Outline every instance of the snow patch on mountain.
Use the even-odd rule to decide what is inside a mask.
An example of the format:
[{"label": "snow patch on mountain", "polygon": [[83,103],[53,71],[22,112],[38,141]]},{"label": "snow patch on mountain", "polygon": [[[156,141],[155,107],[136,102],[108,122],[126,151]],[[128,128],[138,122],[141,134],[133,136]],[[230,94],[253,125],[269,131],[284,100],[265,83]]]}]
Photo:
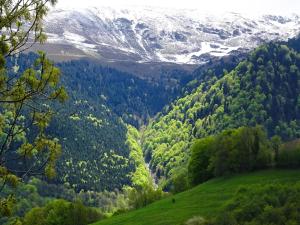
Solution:
[{"label": "snow patch on mountain", "polygon": [[185,64],[196,64],[208,62],[211,57],[221,57],[239,52],[247,51],[265,42],[273,40],[286,40],[297,35],[300,30],[300,17],[296,15],[286,16],[269,15],[255,16],[249,16],[236,13],[227,13],[215,15],[205,14],[197,10],[188,10],[164,9],[148,7],[126,8],[121,8],[100,7],[102,8],[70,9],[62,9],[52,10],[46,20],[46,28],[49,43],[70,45],[82,51],[88,56],[97,57],[113,61],[124,60],[142,62],[167,62]]}]

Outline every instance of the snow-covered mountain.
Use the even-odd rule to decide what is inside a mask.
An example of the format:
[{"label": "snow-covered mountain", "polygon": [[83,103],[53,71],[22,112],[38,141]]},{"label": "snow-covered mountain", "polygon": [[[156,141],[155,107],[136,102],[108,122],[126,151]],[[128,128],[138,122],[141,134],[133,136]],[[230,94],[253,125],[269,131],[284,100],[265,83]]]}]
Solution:
[{"label": "snow-covered mountain", "polygon": [[212,15],[204,14],[197,10],[169,10],[149,7],[119,8],[103,7],[99,8],[73,9],[58,9],[52,10],[45,22],[49,45],[60,47],[55,48],[55,54],[62,55],[75,54],[94,57],[109,61],[161,62],[169,62],[183,64],[201,64],[213,57],[220,57],[249,50],[264,42],[272,40],[285,40],[298,34],[300,30],[300,17],[296,15],[284,16],[265,15],[261,16],[247,16],[236,13],[227,13],[220,15]]}]

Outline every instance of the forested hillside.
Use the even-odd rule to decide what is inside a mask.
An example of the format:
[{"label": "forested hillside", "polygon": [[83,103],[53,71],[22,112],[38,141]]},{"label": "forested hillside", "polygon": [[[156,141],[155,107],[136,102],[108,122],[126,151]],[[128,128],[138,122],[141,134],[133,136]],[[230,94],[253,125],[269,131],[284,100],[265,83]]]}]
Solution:
[{"label": "forested hillside", "polygon": [[163,180],[180,173],[179,170],[184,172],[189,159],[191,142],[195,139],[218,133],[225,129],[247,126],[263,125],[267,130],[269,136],[278,135],[287,140],[299,137],[300,133],[299,113],[300,107],[300,54],[286,45],[282,44],[270,43],[255,49],[248,57],[229,73],[225,70],[220,79],[209,70],[206,76],[202,76],[202,83],[190,94],[177,100],[168,107],[151,122],[144,132],[142,145],[147,160],[150,160],[152,170],[156,172],[157,176]]},{"label": "forested hillside", "polygon": [[[108,190],[121,189],[123,185],[127,185],[131,184],[131,175],[135,170],[135,158],[130,157],[131,153],[127,141],[127,127],[124,121],[133,124],[137,126],[145,122],[149,116],[153,115],[158,111],[179,92],[177,88],[175,91],[170,90],[166,96],[167,91],[162,86],[158,86],[125,73],[109,68],[105,68],[92,62],[84,61],[77,61],[75,62],[64,63],[58,64],[62,72],[62,84],[64,84],[69,94],[69,98],[63,106],[56,105],[56,113],[48,130],[49,135],[59,137],[64,150],[57,166],[58,175],[53,181],[61,183],[68,183],[73,188],[78,191],[82,189],[99,191]],[[8,61],[8,68],[11,68],[10,73],[22,72],[33,63],[36,58],[35,54],[21,55]]]},{"label": "forested hillside", "polygon": [[[141,79],[131,74],[122,72],[112,68],[102,66],[95,62],[84,60],[79,60],[63,63],[59,63],[58,65],[64,75],[62,81],[68,89],[71,96],[76,99],[77,95],[82,95],[83,98],[91,99],[99,105],[103,104],[110,108],[115,114],[122,118],[125,122],[138,126],[142,125],[147,122],[148,118],[153,116],[160,111],[167,104],[176,98],[180,93],[181,85],[180,80],[176,80],[176,73],[173,74],[174,83],[157,82],[153,82]],[[185,77],[181,73],[179,77]]]},{"label": "forested hillside", "polygon": [[[120,188],[125,184],[130,184],[130,172],[134,171],[134,166],[129,160],[129,150],[126,144],[126,134],[127,130],[125,125],[121,119],[105,105],[101,101],[101,94],[96,98],[88,95],[84,92],[90,88],[86,85],[81,92],[80,88],[76,93],[76,89],[71,84],[71,82],[80,83],[78,80],[69,79],[65,74],[63,83],[69,93],[69,98],[63,106],[56,104],[55,107],[56,111],[50,126],[47,130],[48,134],[59,138],[64,150],[57,166],[57,170],[58,176],[51,182],[68,183],[73,188],[78,191],[82,189],[89,190],[112,190],[115,188]],[[30,65],[31,65],[36,57],[35,53],[27,55],[23,55],[8,62],[9,68],[13,68],[11,73],[17,72],[21,72]]]},{"label": "forested hillside", "polygon": [[[70,184],[77,192],[82,189],[98,191],[120,189],[124,185],[129,185],[136,176],[130,177],[137,170],[141,172],[135,165],[143,168],[140,162],[136,163],[136,158],[129,157],[132,155],[128,140],[127,123],[133,125],[138,128],[163,109],[163,107],[171,102],[183,93],[182,88],[186,92],[194,88],[199,82],[207,69],[211,68],[216,74],[220,75],[224,69],[231,69],[240,57],[232,57],[226,61],[214,62],[200,67],[192,74],[181,74],[185,72],[179,70],[169,71],[161,71],[160,82],[151,80],[144,80],[132,75],[108,67],[104,67],[94,62],[86,60],[81,60],[59,63],[58,66],[62,71],[61,83],[66,87],[69,97],[65,104],[56,106],[56,113],[48,130],[49,134],[59,137],[64,150],[57,166],[58,175],[54,182]],[[26,55],[22,54],[17,57],[11,58],[7,63],[11,73],[22,72],[33,63],[36,58],[35,54],[31,53]],[[199,79],[191,82],[193,78]]]}]

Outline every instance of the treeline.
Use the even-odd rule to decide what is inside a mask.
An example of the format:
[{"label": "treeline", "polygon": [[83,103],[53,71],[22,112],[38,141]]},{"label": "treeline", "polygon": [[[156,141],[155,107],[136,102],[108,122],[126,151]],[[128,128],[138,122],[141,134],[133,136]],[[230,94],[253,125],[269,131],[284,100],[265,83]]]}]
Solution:
[{"label": "treeline", "polygon": [[173,189],[182,191],[213,178],[265,169],[275,168],[284,169],[296,169],[300,168],[300,143],[299,139],[292,141],[283,143],[279,136],[274,136],[270,139],[262,126],[257,126],[255,127],[242,127],[235,129],[226,130],[217,135],[207,137],[195,140],[191,148],[191,156],[188,163],[187,172],[181,176],[177,176],[179,180],[173,179]]},{"label": "treeline", "polygon": [[[246,59],[230,72],[224,71],[223,76],[215,75],[213,70],[209,70],[199,86],[186,96],[175,101],[153,120],[146,129],[143,136],[142,147],[145,154],[150,163],[152,169],[162,181],[166,180],[166,187],[176,175],[179,169],[184,170],[182,166],[188,164],[191,145],[194,139],[217,134],[227,129],[236,128],[243,126],[254,126],[259,123],[266,129],[269,136],[279,135],[283,140],[291,140],[300,137],[299,97],[300,93],[300,54],[286,45],[271,43],[262,46],[251,52]],[[300,39],[295,40],[298,44]]]},{"label": "treeline", "polygon": [[[161,80],[166,76],[173,76],[168,79],[180,80],[178,78],[188,77],[186,82],[175,81],[176,85],[171,85],[162,81],[147,81],[129,73],[122,72],[116,69],[100,65],[99,63],[83,59],[74,61],[57,63],[57,67],[61,70],[62,74],[61,81],[68,91],[70,97],[75,99],[80,97],[86,100],[92,99],[99,104],[104,104],[127,123],[137,126],[142,125],[146,122],[148,118],[153,116],[163,108],[167,104],[178,97],[184,84],[193,78],[188,73],[183,70],[174,70],[171,72],[163,71],[155,76],[159,77],[162,76]],[[27,67],[32,65],[37,55],[33,53],[22,54],[18,57],[10,58],[7,64],[11,71],[24,71]]]},{"label": "treeline", "polygon": [[50,184],[36,178],[31,178],[31,179],[15,188],[5,187],[2,191],[1,195],[5,195],[12,196],[14,203],[11,214],[7,217],[0,218],[0,224],[11,225],[13,222],[25,217],[28,212],[35,208],[44,208],[49,203],[57,199],[62,199],[70,203],[79,203],[86,208],[97,208],[97,214],[103,217],[97,217],[100,219],[105,216],[113,214],[117,211],[129,209],[129,203],[128,194],[120,190],[98,192],[92,191],[83,191],[76,193],[73,188],[67,185]]},{"label": "treeline", "polygon": [[264,129],[260,126],[255,127],[243,127],[236,129],[226,130],[215,136],[211,136],[196,140],[192,146],[191,151],[191,157],[188,166],[188,171],[189,183],[192,185],[196,185],[215,177],[254,171],[257,170],[275,167],[280,168],[300,168],[300,145],[299,141],[294,141],[282,144],[280,136],[275,136],[269,139]]}]

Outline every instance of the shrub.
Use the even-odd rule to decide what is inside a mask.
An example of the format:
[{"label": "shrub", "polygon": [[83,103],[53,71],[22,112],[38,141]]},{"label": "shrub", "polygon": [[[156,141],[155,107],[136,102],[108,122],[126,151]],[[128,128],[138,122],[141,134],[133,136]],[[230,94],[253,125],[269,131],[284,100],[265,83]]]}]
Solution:
[{"label": "shrub", "polygon": [[196,217],[193,217],[185,222],[184,225],[204,225],[206,224],[206,220],[203,218],[199,216],[194,216]]},{"label": "shrub", "polygon": [[130,208],[136,209],[144,207],[154,202],[155,201],[159,200],[166,196],[166,192],[165,194],[161,189],[154,189],[154,188],[150,186],[147,186],[141,189],[129,188],[126,190],[129,198],[129,204]]}]

